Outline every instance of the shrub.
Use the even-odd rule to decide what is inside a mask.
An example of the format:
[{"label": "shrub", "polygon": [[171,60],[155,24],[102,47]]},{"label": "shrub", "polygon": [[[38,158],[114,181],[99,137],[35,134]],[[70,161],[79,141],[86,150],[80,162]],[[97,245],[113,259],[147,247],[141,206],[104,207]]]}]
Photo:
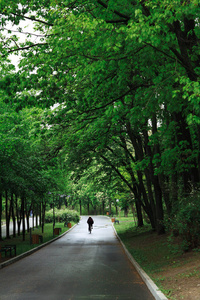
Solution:
[{"label": "shrub", "polygon": [[169,220],[169,228],[171,232],[171,238],[179,236],[181,240],[181,246],[182,250],[187,251],[196,248],[200,245],[200,195],[197,195],[190,198],[185,199],[182,201],[176,214],[173,218]]},{"label": "shrub", "polygon": [[[80,219],[80,216],[79,216],[77,211],[73,210],[65,209],[59,209],[61,210],[55,209],[54,214],[55,212],[55,221],[58,222],[72,222],[78,223]],[[52,209],[47,212],[46,211],[45,218],[45,222],[48,223],[53,222],[53,209]]]},{"label": "shrub", "polygon": [[53,222],[53,210],[50,210],[46,212],[45,215],[45,223],[49,223]]}]

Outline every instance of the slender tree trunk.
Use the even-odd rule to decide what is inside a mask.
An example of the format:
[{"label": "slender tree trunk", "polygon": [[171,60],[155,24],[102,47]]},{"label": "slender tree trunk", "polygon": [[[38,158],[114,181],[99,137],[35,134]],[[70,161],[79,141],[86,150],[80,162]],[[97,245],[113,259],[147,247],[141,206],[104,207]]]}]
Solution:
[{"label": "slender tree trunk", "polygon": [[32,207],[32,202],[31,204],[28,208],[27,200],[26,202],[26,206],[25,204],[26,210],[26,218],[27,228],[27,232],[31,231],[30,230],[30,221],[29,220],[30,214]]},{"label": "slender tree trunk", "polygon": [[33,200],[31,208],[31,212],[29,213],[31,213],[32,221],[32,228],[34,231],[35,223],[35,207],[34,202]]},{"label": "slender tree trunk", "polygon": [[0,193],[0,241],[2,241],[2,225],[1,227],[2,219],[2,193]]},{"label": "slender tree trunk", "polygon": [[124,209],[124,216],[127,217],[128,217],[128,207],[127,205]]},{"label": "slender tree trunk", "polygon": [[[45,218],[46,206],[46,201],[42,201],[42,234],[44,231]],[[55,226],[55,217],[53,221],[54,223]]]},{"label": "slender tree trunk", "polygon": [[[42,226],[42,203],[40,203],[39,208],[39,225]],[[38,227],[38,223],[37,221],[36,227]],[[36,220],[37,220],[37,219],[36,218]]]},{"label": "slender tree trunk", "polygon": [[21,220],[21,211],[18,206],[18,198],[16,194],[15,195],[15,206],[17,221],[17,235],[20,236],[20,232]]},{"label": "slender tree trunk", "polygon": [[9,239],[10,237],[10,227],[9,229],[10,225],[10,212],[9,205],[8,201],[9,203],[8,197],[8,193],[6,189],[5,193],[6,203],[6,238]]},{"label": "slender tree trunk", "polygon": [[105,212],[105,201],[103,199],[102,204],[102,213],[104,216]]},{"label": "slender tree trunk", "polygon": [[116,216],[118,216],[118,208],[116,204],[115,206],[116,212]]},{"label": "slender tree trunk", "polygon": [[137,218],[138,222],[137,226],[139,227],[143,227],[144,225],[143,221],[142,210],[141,201],[138,201],[137,198],[135,202],[136,208]]},{"label": "slender tree trunk", "polygon": [[172,211],[172,203],[170,198],[169,187],[169,178],[161,174],[160,176],[159,174],[159,181],[162,192],[163,197],[166,207],[168,216],[170,216]]},{"label": "slender tree trunk", "polygon": [[[147,195],[142,178],[142,173],[138,171],[137,173],[138,175],[139,182],[139,186],[140,192],[143,198],[144,204],[144,209],[150,221],[152,229],[155,230],[156,228],[156,216],[155,205],[152,193],[151,187],[147,189],[150,190],[150,194],[149,192],[147,197]],[[150,200],[148,200],[148,195],[150,198]],[[148,187],[148,184],[147,185]]]},{"label": "slender tree trunk", "polygon": [[21,198],[22,206],[21,204],[22,214],[22,229],[23,241],[25,241],[25,232],[26,234],[25,225],[25,199],[23,194]]},{"label": "slender tree trunk", "polygon": [[16,237],[16,221],[14,209],[14,202],[13,193],[11,193],[11,207],[12,213],[11,211],[12,216],[13,226],[13,237]]},{"label": "slender tree trunk", "polygon": [[109,215],[111,215],[112,214],[111,201],[109,199]]},{"label": "slender tree trunk", "polygon": [[82,202],[80,198],[79,203],[80,211],[80,215],[82,215]]},{"label": "slender tree trunk", "polygon": [[89,199],[87,202],[87,206],[88,216],[90,213],[90,208]]},{"label": "slender tree trunk", "polygon": [[197,160],[198,170],[198,174],[199,180],[200,182],[200,125],[197,125],[197,130],[198,144],[198,156]]},{"label": "slender tree trunk", "polygon": [[31,231],[30,230],[30,225],[29,218],[29,214],[26,214],[26,220],[27,228],[27,232]]},{"label": "slender tree trunk", "polygon": [[135,211],[134,203],[131,203],[131,207],[134,221],[136,227],[137,224],[138,225],[137,223]]}]

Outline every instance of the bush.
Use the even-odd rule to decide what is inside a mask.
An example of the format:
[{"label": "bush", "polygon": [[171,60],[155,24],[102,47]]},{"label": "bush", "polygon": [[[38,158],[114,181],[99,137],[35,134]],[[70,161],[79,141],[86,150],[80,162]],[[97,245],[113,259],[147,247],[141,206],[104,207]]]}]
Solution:
[{"label": "bush", "polygon": [[[73,210],[65,209],[59,209],[61,210],[55,209],[54,214],[55,212],[55,221],[58,222],[69,222],[67,223],[74,221],[72,222],[78,223],[80,219],[80,216],[79,216],[77,211]],[[45,218],[45,222],[48,223],[53,222],[53,209],[52,209],[47,212],[46,211]]]},{"label": "bush", "polygon": [[190,198],[184,199],[180,205],[178,210],[176,214],[173,218],[169,220],[169,228],[171,232],[171,238],[174,237],[179,237],[181,240],[181,247],[183,251],[188,251],[192,249],[197,248],[200,244],[200,195],[197,195]]}]

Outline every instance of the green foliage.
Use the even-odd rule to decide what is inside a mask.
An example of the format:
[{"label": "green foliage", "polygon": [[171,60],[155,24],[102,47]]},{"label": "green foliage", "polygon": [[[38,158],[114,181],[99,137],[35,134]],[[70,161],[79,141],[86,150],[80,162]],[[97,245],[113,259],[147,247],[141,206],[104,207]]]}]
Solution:
[{"label": "green foliage", "polygon": [[[175,177],[178,182],[184,182],[184,188],[186,193],[188,183],[196,184],[199,180],[199,74],[199,42],[200,36],[199,23],[200,7],[197,0],[187,1],[174,0],[136,1],[121,0],[99,1],[92,0],[66,1],[34,1],[15,0],[1,1],[2,20],[0,54],[6,58],[0,84],[0,92],[3,100],[7,103],[15,104],[18,111],[25,107],[40,107],[46,109],[39,120],[36,115],[33,119],[34,126],[29,125],[27,130],[22,126],[13,127],[21,134],[12,136],[8,125],[5,136],[3,125],[1,134],[3,142],[0,146],[10,158],[14,155],[11,166],[4,165],[3,171],[10,169],[11,173],[6,172],[4,178],[11,180],[16,174],[15,186],[28,193],[32,181],[35,189],[44,194],[49,190],[73,190],[73,204],[82,203],[90,205],[95,209],[100,198],[95,191],[96,186],[87,181],[85,170],[89,172],[91,167],[101,169],[113,183],[109,186],[117,184],[122,193],[127,191],[144,209],[154,223],[163,219],[164,196],[169,211],[173,197],[170,186]],[[32,40],[31,34],[26,34],[27,41],[21,43],[14,32],[10,29],[7,37],[6,23],[10,21],[19,27],[18,32],[23,31],[20,27],[20,20],[26,19],[26,12],[33,13],[32,21],[39,32]],[[15,73],[12,65],[8,67],[7,57],[9,53],[21,53],[19,68]],[[81,185],[80,176],[84,177],[83,189],[75,183],[72,188],[65,173],[66,166]],[[102,188],[107,199],[113,195]],[[60,105],[55,109],[48,109],[55,104]],[[21,145],[24,151],[18,151]]]},{"label": "green foliage", "polygon": [[171,246],[173,249],[173,243],[178,250],[176,243],[176,239],[181,239],[181,249],[184,251],[188,251],[196,248],[200,246],[200,197],[199,193],[197,193],[190,198],[186,198],[179,202],[176,212],[173,217],[168,220],[168,227],[171,233],[170,239],[172,243]]},{"label": "green foliage", "polygon": [[[80,217],[77,211],[66,209],[55,209],[55,218],[56,222],[61,222],[59,223],[66,222],[72,222],[78,223],[80,219]],[[47,211],[45,215],[45,221],[46,223],[50,223],[53,222],[53,209]]]}]

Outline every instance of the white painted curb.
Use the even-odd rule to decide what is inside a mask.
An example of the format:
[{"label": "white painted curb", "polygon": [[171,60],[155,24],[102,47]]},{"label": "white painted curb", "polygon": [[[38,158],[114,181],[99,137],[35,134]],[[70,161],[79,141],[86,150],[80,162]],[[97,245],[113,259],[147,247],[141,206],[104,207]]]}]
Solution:
[{"label": "white painted curb", "polygon": [[121,240],[117,233],[115,228],[113,224],[112,225],[113,229],[124,250],[129,259],[136,269],[145,283],[152,294],[154,296],[155,300],[168,300],[168,299],[160,290],[157,286],[145,272],[134,259]]}]

